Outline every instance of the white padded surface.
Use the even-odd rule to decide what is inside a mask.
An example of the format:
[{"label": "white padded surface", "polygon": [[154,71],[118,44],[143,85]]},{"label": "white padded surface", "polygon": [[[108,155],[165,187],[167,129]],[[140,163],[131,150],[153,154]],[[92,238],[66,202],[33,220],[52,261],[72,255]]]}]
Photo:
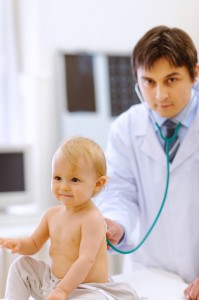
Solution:
[{"label": "white padded surface", "polygon": [[174,274],[167,272],[163,270],[150,268],[150,269],[143,268],[145,269],[135,270],[134,272],[127,274],[121,274],[113,276],[114,280],[119,281],[125,281],[129,283],[137,292],[139,297],[146,297],[146,300],[184,300],[186,299],[183,294],[183,292],[187,285],[180,277]]},{"label": "white padded surface", "polygon": [[174,274],[158,269],[154,269],[152,268],[148,269],[142,268],[144,269],[136,270],[132,273],[126,274],[121,274],[113,276],[114,281],[124,281],[129,283],[137,292],[139,297],[144,297],[143,300],[184,300],[186,299],[183,294],[184,289],[187,285],[180,277]]}]

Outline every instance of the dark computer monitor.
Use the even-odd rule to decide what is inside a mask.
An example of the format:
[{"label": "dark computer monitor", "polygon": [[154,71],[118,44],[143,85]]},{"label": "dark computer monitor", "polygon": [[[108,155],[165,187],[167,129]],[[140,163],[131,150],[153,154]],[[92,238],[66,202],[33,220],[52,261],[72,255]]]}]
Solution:
[{"label": "dark computer monitor", "polygon": [[32,161],[31,154],[31,148],[27,146],[0,146],[0,209],[5,209],[17,204],[25,203],[29,203],[32,199],[31,186],[31,180],[34,180],[34,178],[31,178],[31,165]]}]

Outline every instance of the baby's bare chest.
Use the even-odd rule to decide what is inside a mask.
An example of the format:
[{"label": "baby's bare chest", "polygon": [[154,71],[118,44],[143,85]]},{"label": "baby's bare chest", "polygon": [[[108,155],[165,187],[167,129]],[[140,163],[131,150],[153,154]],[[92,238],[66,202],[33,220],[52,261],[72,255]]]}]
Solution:
[{"label": "baby's bare chest", "polygon": [[74,219],[66,218],[60,218],[55,222],[51,222],[49,225],[49,232],[50,236],[51,244],[59,245],[63,247],[65,245],[70,246],[68,245],[80,243],[79,242],[81,238],[81,234],[82,224],[83,220]]}]

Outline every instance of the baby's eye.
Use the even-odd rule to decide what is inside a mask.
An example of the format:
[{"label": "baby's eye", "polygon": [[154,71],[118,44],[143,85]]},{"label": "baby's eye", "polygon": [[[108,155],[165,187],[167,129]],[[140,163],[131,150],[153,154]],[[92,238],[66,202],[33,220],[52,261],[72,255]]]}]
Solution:
[{"label": "baby's eye", "polygon": [[78,178],[74,177],[70,180],[73,182],[79,182],[80,180]]},{"label": "baby's eye", "polygon": [[56,176],[53,178],[57,181],[61,181],[61,177],[60,176]]}]

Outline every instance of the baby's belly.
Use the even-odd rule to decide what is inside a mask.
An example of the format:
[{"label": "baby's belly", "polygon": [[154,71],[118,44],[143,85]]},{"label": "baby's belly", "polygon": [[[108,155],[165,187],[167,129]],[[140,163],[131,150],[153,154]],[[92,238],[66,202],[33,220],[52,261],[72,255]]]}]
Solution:
[{"label": "baby's belly", "polygon": [[[57,255],[59,256],[53,256],[52,258],[52,262],[51,269],[54,276],[59,279],[62,279],[70,269],[77,258],[75,260],[71,260],[61,255]],[[102,264],[95,263],[88,272],[88,273],[82,283],[95,282],[97,283],[108,282],[108,268],[102,266],[104,265]]]},{"label": "baby's belly", "polygon": [[71,260],[63,255],[54,255],[52,256],[51,257],[51,267],[53,275],[60,279],[62,279],[71,267],[74,262],[75,261]]},{"label": "baby's belly", "polygon": [[[51,266],[53,275],[60,279],[63,278],[70,268],[75,261],[77,260],[78,256],[78,251],[74,249],[79,249],[78,245],[76,245],[72,251],[71,247],[66,246],[59,243],[55,244],[57,245],[51,245],[49,252],[49,254],[51,258]],[[66,245],[68,244],[70,243],[66,243]]]},{"label": "baby's belly", "polygon": [[[57,277],[58,279],[62,279],[67,273],[73,265],[78,260],[79,256],[79,244],[72,248],[70,247],[58,247],[58,245],[57,244],[55,248],[51,245],[49,253],[51,257],[51,267],[53,275]],[[104,254],[104,251],[99,252],[95,259],[94,264],[89,266],[89,262],[85,262],[85,267],[84,272],[88,267],[88,273],[86,272],[83,282],[107,282],[108,280],[108,259],[107,252],[106,249]],[[80,265],[81,267],[81,262]]]}]

